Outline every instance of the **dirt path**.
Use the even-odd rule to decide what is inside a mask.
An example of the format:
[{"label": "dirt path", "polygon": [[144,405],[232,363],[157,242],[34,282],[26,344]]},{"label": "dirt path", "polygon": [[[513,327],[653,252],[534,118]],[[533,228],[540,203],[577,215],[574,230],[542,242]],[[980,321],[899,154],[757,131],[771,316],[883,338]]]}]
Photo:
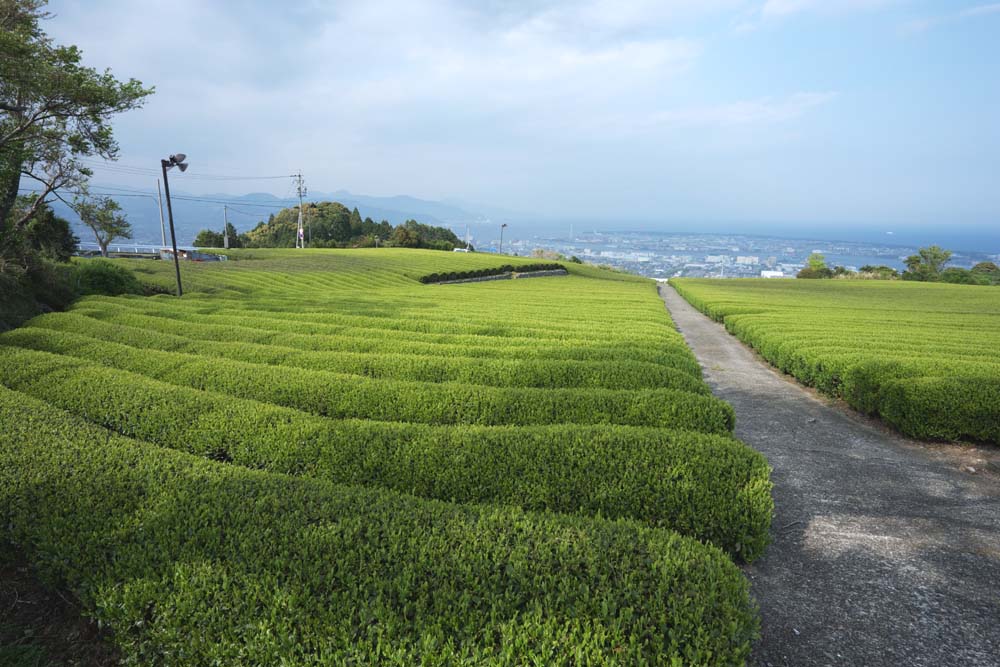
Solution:
[{"label": "dirt path", "polygon": [[660,294],[702,366],[715,394],[732,404],[737,414],[736,435],[766,455],[772,465],[776,511],[767,555],[745,568],[762,611],[762,635],[749,664],[774,667],[824,665],[877,666],[1000,666],[1000,477],[965,468],[996,451],[928,446],[905,439],[808,391],[770,368],[726,330],[691,307],[671,287],[661,285]]}]

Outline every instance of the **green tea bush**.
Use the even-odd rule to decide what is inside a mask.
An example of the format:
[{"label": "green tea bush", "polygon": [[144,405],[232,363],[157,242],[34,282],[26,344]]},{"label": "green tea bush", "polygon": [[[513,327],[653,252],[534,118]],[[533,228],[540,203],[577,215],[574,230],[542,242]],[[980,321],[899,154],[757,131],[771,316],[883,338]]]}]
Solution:
[{"label": "green tea bush", "polygon": [[104,259],[81,260],[76,266],[76,273],[80,291],[84,294],[99,294],[111,296],[125,294],[135,294],[140,295],[144,293],[144,288],[133,272],[124,266]]},{"label": "green tea bush", "polygon": [[851,406],[867,414],[877,415],[904,433],[913,437],[948,440],[973,439],[1000,443],[1000,326],[1000,298],[993,291],[967,286],[910,282],[848,281],[822,284],[791,281],[710,281],[683,280],[670,282],[688,301],[707,314],[724,322],[727,330],[752,347],[777,368],[826,393],[843,398]]},{"label": "green tea bush", "polygon": [[[636,519],[709,541],[747,561],[759,556],[766,544],[771,512],[769,470],[763,456],[730,437],[673,430],[604,426],[564,425],[524,427],[452,427],[364,420],[328,420],[288,409],[167,384],[78,359],[44,353],[0,348],[0,384],[34,396],[113,431],[176,449],[249,467],[352,483],[373,484],[429,497],[466,502],[504,502],[528,508]],[[170,361],[149,363],[155,373],[170,369]]]},{"label": "green tea bush", "polygon": [[758,627],[746,580],[722,551],[669,532],[621,522],[526,513],[516,508],[447,504],[389,492],[293,478],[217,464],[112,435],[35,400],[0,389],[0,423],[6,424],[4,445],[0,450],[0,521],[4,537],[22,549],[50,582],[61,582],[76,593],[87,610],[110,629],[128,664],[190,666],[214,664],[557,665],[743,665]]},{"label": "green tea bush", "polygon": [[[272,345],[194,340],[188,337],[120,325],[71,313],[45,315],[33,321],[29,328],[61,331],[65,340],[80,335],[147,349],[183,352],[256,363],[360,375],[375,378],[407,380],[423,382],[452,382],[503,387],[633,389],[650,388],[670,388],[707,395],[710,389],[689,369],[681,369],[645,362],[623,360],[618,362],[538,359],[482,359],[472,364],[468,358],[454,356],[298,350]],[[47,340],[45,332],[27,331],[10,341],[27,340],[26,347],[39,347],[30,339]]]},{"label": "green tea bush", "polygon": [[442,274],[431,273],[418,277],[419,282],[426,284],[456,280],[464,280],[482,277],[495,276],[516,272],[523,273],[565,270],[565,266],[558,263],[531,263],[515,267],[509,264],[494,268],[480,268]]},{"label": "green tea bush", "polygon": [[64,352],[176,384],[291,407],[334,418],[355,418],[440,424],[519,425],[559,423],[616,424],[671,427],[715,433],[731,433],[736,417],[730,405],[712,396],[671,389],[640,390],[515,388],[457,384],[387,380],[300,369],[291,374],[286,368],[167,352],[144,350],[48,330],[26,329],[5,333],[3,342],[41,350]]}]

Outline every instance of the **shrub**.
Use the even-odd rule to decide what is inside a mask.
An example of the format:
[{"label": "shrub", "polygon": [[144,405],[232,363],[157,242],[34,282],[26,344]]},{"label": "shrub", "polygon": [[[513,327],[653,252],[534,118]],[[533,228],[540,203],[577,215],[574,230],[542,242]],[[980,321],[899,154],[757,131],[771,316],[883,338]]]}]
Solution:
[{"label": "shrub", "polygon": [[[765,547],[770,516],[770,488],[766,463],[761,455],[730,438],[672,430],[576,425],[489,428],[433,426],[363,420],[333,421],[258,402],[171,385],[73,358],[10,348],[0,356],[0,384],[39,398],[119,433],[170,447],[251,467],[316,476],[343,482],[376,484],[431,497],[472,502],[505,502],[531,508],[635,518],[655,526],[666,526],[714,543],[741,558],[754,559]],[[148,373],[169,375],[176,362],[162,356],[146,358]],[[112,348],[104,354],[80,347],[79,352],[102,361],[125,356]]]},{"label": "shrub", "polygon": [[[742,281],[725,284],[683,280],[673,284],[693,305],[725,322],[725,327],[781,370],[822,391],[845,399],[853,408],[879,417],[912,437],[951,440],[970,438],[1000,443],[1000,340],[996,333],[996,313],[1000,302],[993,292],[959,285],[934,284],[870,283],[815,285],[788,283],[763,286],[757,281]],[[909,271],[911,281],[924,274]]]},{"label": "shrub", "polygon": [[143,286],[130,270],[109,260],[101,259],[82,260],[77,266],[76,272],[80,291],[84,294],[101,294],[111,296],[126,294],[140,295],[144,293]]},{"label": "shrub", "polygon": [[797,278],[802,279],[828,279],[834,277],[834,271],[827,267],[813,268],[807,266],[799,271],[796,275]]},{"label": "shrub", "polygon": [[990,442],[1000,442],[1000,377],[914,377],[891,380],[880,387],[878,412],[885,420],[903,432],[916,438],[953,440],[967,438]]},{"label": "shrub", "polygon": [[723,552],[673,533],[603,520],[528,514],[516,508],[453,505],[394,493],[292,478],[220,465],[108,434],[37,401],[0,389],[0,423],[9,424],[0,453],[0,515],[8,538],[23,550],[48,580],[63,582],[79,596],[88,612],[110,628],[128,663],[185,666],[213,664],[533,664],[559,665],[682,664],[743,665],[758,626],[746,579]]}]

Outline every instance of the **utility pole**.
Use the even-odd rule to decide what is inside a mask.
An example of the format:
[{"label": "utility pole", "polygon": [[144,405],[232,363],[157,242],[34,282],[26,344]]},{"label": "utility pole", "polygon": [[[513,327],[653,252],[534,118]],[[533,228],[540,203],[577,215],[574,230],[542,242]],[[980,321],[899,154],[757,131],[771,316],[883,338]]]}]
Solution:
[{"label": "utility pole", "polygon": [[182,174],[188,168],[188,164],[184,162],[186,156],[181,153],[169,156],[169,159],[161,159],[161,166],[164,183],[164,188],[167,200],[168,217],[170,225],[172,247],[176,278],[177,286],[177,296],[180,297],[183,295],[179,265],[179,259],[176,241],[175,229],[172,214],[172,210],[167,173],[168,170],[176,166]]},{"label": "utility pole", "polygon": [[166,236],[164,219],[162,198],[160,191],[160,180],[157,178],[157,186],[158,192],[157,197],[159,209],[159,214],[161,226],[161,247],[166,247]]},{"label": "utility pole", "polygon": [[[293,176],[297,191],[299,202],[296,248],[305,248],[304,216],[303,218],[303,198],[307,192],[301,170]],[[311,240],[311,229],[310,231],[310,242]]]},{"label": "utility pole", "polygon": [[228,220],[227,207],[228,206],[224,205],[224,248],[229,250],[229,246],[228,227],[229,225]]}]

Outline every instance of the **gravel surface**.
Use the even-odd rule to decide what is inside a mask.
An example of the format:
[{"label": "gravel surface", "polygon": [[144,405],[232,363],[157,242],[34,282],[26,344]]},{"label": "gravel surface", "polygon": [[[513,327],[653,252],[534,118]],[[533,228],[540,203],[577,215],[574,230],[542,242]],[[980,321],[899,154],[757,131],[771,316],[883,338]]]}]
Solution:
[{"label": "gravel surface", "polygon": [[706,379],[716,395],[732,404],[737,414],[736,436],[766,455],[772,465],[776,511],[766,555],[745,568],[762,612],[762,634],[749,665],[774,667],[824,665],[879,666],[1000,666],[1000,476],[996,475],[999,448],[921,443],[904,438],[836,402],[820,397],[774,370],[719,325],[689,306],[672,288],[664,285],[659,290],[672,316],[703,367]]}]

